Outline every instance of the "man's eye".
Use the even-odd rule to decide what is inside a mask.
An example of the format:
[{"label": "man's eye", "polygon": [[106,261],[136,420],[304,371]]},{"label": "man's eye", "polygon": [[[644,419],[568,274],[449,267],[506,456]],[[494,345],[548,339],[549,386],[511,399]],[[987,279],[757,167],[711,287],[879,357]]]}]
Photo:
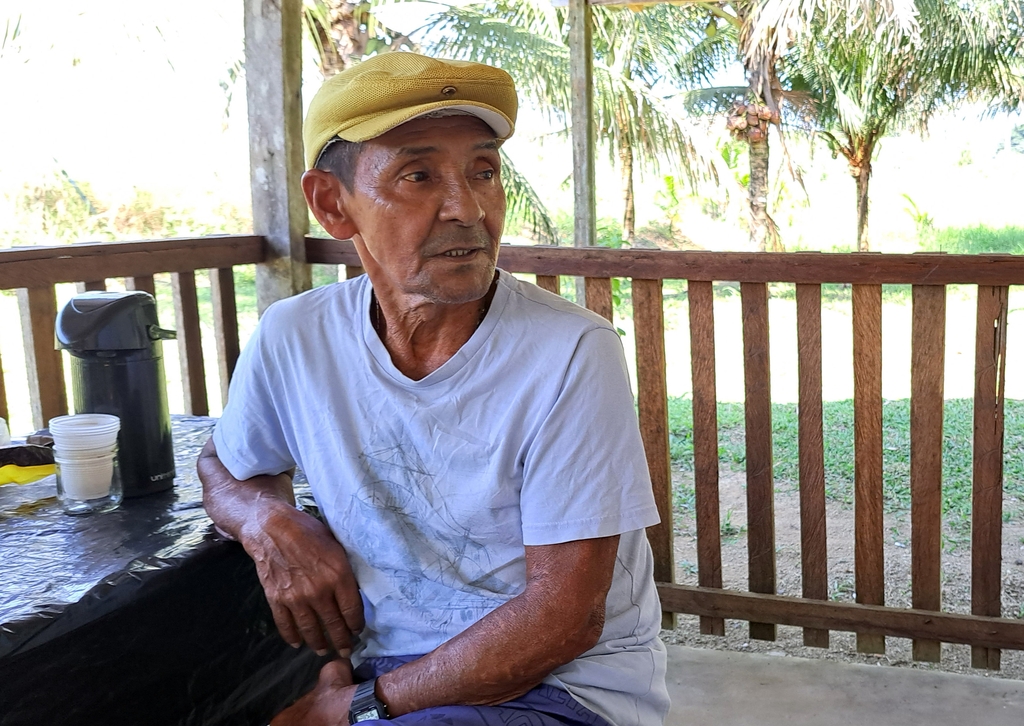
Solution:
[{"label": "man's eye", "polygon": [[487,180],[491,180],[496,176],[496,172],[492,169],[488,169],[480,173],[479,176],[482,179]]},{"label": "man's eye", "polygon": [[428,180],[429,176],[427,172],[422,171],[418,171],[407,174],[403,177],[405,180],[415,182],[423,182]]}]

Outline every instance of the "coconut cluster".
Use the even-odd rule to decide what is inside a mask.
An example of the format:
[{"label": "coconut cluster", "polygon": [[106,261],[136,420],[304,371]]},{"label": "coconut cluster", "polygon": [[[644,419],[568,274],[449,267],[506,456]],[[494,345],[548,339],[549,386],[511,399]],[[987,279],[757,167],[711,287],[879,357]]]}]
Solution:
[{"label": "coconut cluster", "polygon": [[736,139],[746,139],[753,142],[765,140],[767,136],[769,122],[778,125],[780,121],[778,113],[774,113],[766,106],[755,103],[750,104],[738,104],[733,107],[727,120],[726,127]]}]

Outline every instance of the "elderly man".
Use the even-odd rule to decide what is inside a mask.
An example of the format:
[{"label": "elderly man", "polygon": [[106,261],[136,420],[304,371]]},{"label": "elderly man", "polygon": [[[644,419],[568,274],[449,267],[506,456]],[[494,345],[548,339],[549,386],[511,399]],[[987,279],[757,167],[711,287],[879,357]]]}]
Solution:
[{"label": "elderly man", "polygon": [[[312,212],[332,237],[353,240],[367,275],[281,301],[268,310],[238,363],[227,407],[199,463],[208,513],[220,529],[239,540],[253,558],[281,635],[291,644],[339,654],[324,667],[316,688],[278,716],[274,724],[332,724],[389,719],[401,724],[652,726],[663,722],[668,709],[664,649],[657,637],[660,615],[644,528],[658,521],[618,334],[604,319],[495,269],[506,208],[498,148],[513,132],[517,103],[512,78],[489,66],[393,52],[371,58],[326,82],[311,103],[304,130],[308,169],[301,183]],[[303,468],[325,522],[295,509],[290,470]]]}]

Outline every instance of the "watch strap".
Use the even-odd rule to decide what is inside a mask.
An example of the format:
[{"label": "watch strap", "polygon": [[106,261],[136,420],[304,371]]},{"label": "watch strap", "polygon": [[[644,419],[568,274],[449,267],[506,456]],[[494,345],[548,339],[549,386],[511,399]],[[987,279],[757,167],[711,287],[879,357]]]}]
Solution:
[{"label": "watch strap", "polygon": [[382,720],[390,719],[386,705],[377,698],[375,690],[376,684],[376,678],[372,678],[357,685],[349,710],[349,724],[356,724],[363,721]]}]

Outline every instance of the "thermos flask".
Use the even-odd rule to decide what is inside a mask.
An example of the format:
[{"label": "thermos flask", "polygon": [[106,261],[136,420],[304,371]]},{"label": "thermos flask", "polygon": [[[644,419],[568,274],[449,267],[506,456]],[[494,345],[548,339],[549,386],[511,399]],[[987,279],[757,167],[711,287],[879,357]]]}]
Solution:
[{"label": "thermos flask", "polygon": [[126,292],[86,292],[73,297],[58,314],[56,325],[57,347],[70,352],[72,392],[75,412],[113,414],[122,419],[118,439],[118,459],[125,497],[135,497],[170,489],[175,476],[174,456],[163,363],[162,340],[175,338],[175,332],[158,327],[155,299],[145,291]]}]

